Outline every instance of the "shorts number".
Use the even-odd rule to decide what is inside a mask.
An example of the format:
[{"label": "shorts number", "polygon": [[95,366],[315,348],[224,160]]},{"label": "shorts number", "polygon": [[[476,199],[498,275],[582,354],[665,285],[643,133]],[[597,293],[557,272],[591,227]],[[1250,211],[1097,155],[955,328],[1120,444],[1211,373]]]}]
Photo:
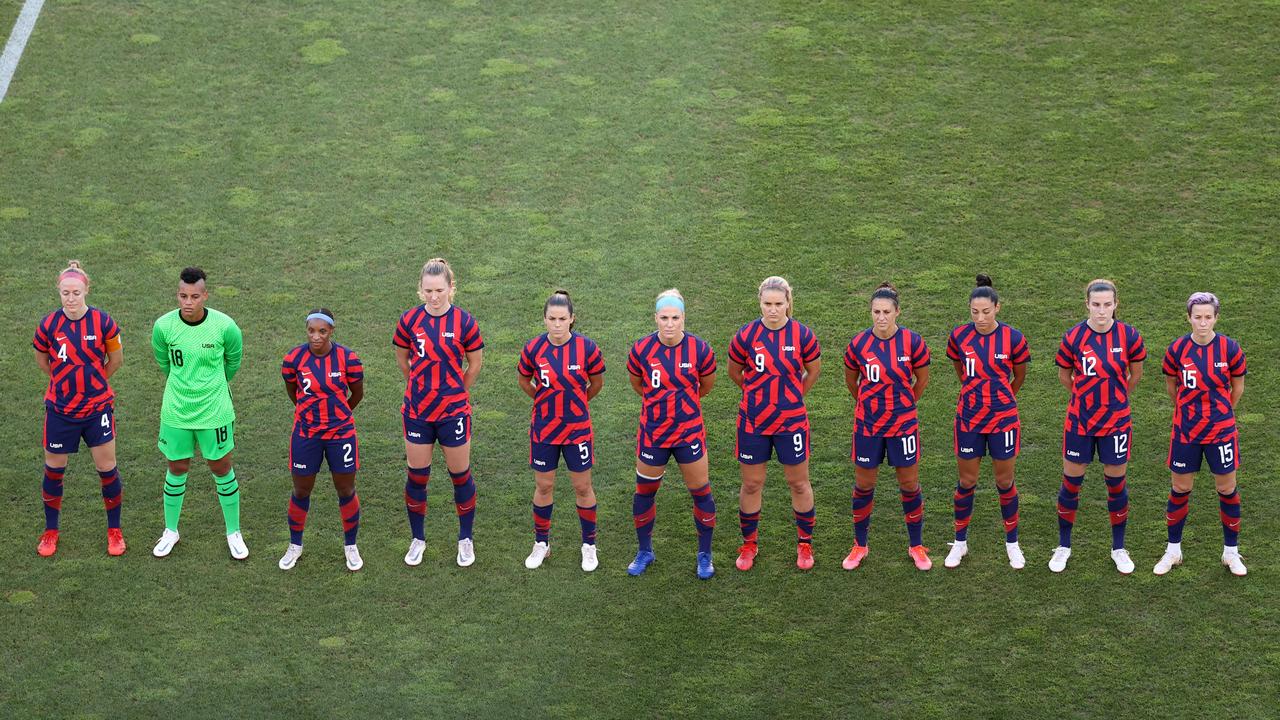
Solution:
[{"label": "shorts number", "polygon": [[1182,376],[1184,387],[1188,389],[1197,389],[1197,378],[1195,369],[1182,369]]},{"label": "shorts number", "polygon": [[972,357],[965,357],[965,373],[968,377],[972,378],[976,377],[976,359]]},{"label": "shorts number", "polygon": [[545,388],[549,388],[550,384],[548,371],[544,369],[541,369],[538,376],[534,378],[534,386],[540,385]]},{"label": "shorts number", "polygon": [[793,444],[794,450],[797,454],[804,452],[804,438],[803,433],[795,433],[793,436]]},{"label": "shorts number", "polygon": [[417,348],[417,355],[420,357],[425,357],[425,340],[420,338],[416,340]]},{"label": "shorts number", "polygon": [[458,437],[463,437],[465,434],[465,417],[459,418],[458,422],[457,433]]},{"label": "shorts number", "polygon": [[215,430],[215,436],[217,444],[222,444],[228,441],[228,426],[223,426]]},{"label": "shorts number", "polygon": [[869,382],[880,382],[881,374],[880,366],[877,364],[869,364],[865,366],[865,373]]},{"label": "shorts number", "polygon": [[1096,370],[1097,358],[1094,356],[1084,356],[1081,361],[1082,367],[1083,375],[1092,377],[1097,375]]},{"label": "shorts number", "polygon": [[590,447],[586,442],[578,444],[578,448],[580,453],[580,458],[584,463],[590,459]]},{"label": "shorts number", "polygon": [[171,364],[177,367],[183,367],[183,354],[181,349],[177,348],[171,348],[170,351]]},{"label": "shorts number", "polygon": [[100,426],[104,428],[110,428],[110,418],[106,413],[101,416]]},{"label": "shorts number", "polygon": [[757,353],[754,357],[754,365],[757,372],[764,372],[765,370],[766,359],[764,353]]},{"label": "shorts number", "polygon": [[312,385],[311,379],[304,376],[302,379],[302,383],[301,392],[305,395],[310,394],[309,391]]},{"label": "shorts number", "polygon": [[1219,449],[1221,464],[1226,465],[1232,464],[1234,460],[1234,454],[1232,442],[1229,442],[1219,446]]},{"label": "shorts number", "polygon": [[60,344],[58,350],[56,354],[60,360],[65,361],[68,359],[67,348],[65,344]]},{"label": "shorts number", "polygon": [[1127,454],[1128,448],[1129,437],[1127,433],[1114,436],[1114,450],[1116,455]]},{"label": "shorts number", "polygon": [[353,461],[353,445],[350,443],[344,443],[342,446],[344,453],[343,458],[343,462],[350,465]]},{"label": "shorts number", "polygon": [[915,435],[901,437],[903,454],[910,455],[915,453],[917,449],[917,438]]},{"label": "shorts number", "polygon": [[1013,448],[1015,443],[1015,437],[1016,431],[1014,430],[1004,431],[1004,436],[1005,444],[1006,448]]},{"label": "shorts number", "polygon": [[656,388],[661,388],[661,373],[659,369],[652,369],[650,377],[650,381],[651,387]]}]

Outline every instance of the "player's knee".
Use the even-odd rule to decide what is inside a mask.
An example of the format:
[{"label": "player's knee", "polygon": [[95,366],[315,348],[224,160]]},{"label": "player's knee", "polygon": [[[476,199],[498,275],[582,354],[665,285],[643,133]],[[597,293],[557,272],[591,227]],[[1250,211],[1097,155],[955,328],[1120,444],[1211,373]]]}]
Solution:
[{"label": "player's knee", "polygon": [[170,472],[175,475],[185,475],[189,472],[191,463],[190,459],[182,459],[184,460],[170,461],[168,462]]}]

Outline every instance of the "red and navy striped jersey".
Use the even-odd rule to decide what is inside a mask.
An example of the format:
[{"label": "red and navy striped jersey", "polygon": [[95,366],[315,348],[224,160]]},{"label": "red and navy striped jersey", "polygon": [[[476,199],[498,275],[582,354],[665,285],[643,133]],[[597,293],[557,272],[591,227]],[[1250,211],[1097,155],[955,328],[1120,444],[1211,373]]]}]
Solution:
[{"label": "red and navy striped jersey", "polygon": [[931,360],[930,351],[921,337],[912,330],[901,327],[889,339],[879,339],[869,327],[855,335],[847,347],[844,356],[845,367],[860,373],[858,393],[855,408],[855,432],[860,435],[874,437],[899,437],[913,434],[918,428],[916,402],[912,390],[914,371],[929,364]]},{"label": "red and navy striped jersey", "polygon": [[119,328],[111,316],[96,308],[90,306],[79,320],[71,320],[61,308],[49,314],[39,323],[33,339],[33,347],[50,358],[51,378],[44,398],[47,407],[59,413],[78,418],[87,417],[107,407],[113,400],[114,394],[103,372],[109,352],[119,348]]},{"label": "red and navy striped jersey", "polygon": [[1144,361],[1147,354],[1141,335],[1131,325],[1115,320],[1111,329],[1104,333],[1093,331],[1085,320],[1065,333],[1054,362],[1061,368],[1073,370],[1073,385],[1064,425],[1066,431],[1077,435],[1104,436],[1126,431],[1132,428],[1127,379],[1130,364]]},{"label": "red and navy striped jersey", "polygon": [[295,383],[297,387],[295,410],[295,431],[302,437],[319,437],[323,439],[337,439],[351,436],[355,431],[351,408],[348,403],[348,391],[351,384],[362,381],[364,373],[362,363],[354,351],[334,342],[329,352],[323,356],[315,355],[307,344],[297,346],[285,355],[282,366],[282,375],[285,381]]},{"label": "red and navy striped jersey", "polygon": [[1207,345],[1197,345],[1188,334],[1177,339],[1169,347],[1163,359],[1162,372],[1179,379],[1173,418],[1173,438],[1179,442],[1190,444],[1210,444],[1223,442],[1232,437],[1236,430],[1235,417],[1231,402],[1231,379],[1247,374],[1245,357],[1237,341],[1218,333]]},{"label": "red and navy striped jersey", "polygon": [[766,435],[794,432],[810,427],[802,391],[805,364],[817,361],[821,355],[820,345],[811,329],[791,318],[778,330],[770,330],[760,318],[740,328],[730,343],[729,356],[731,361],[743,366],[743,394],[738,413],[738,428],[747,433]]},{"label": "red and navy striped jersey", "polygon": [[401,315],[392,344],[409,350],[409,378],[404,397],[404,412],[412,419],[434,422],[470,413],[469,394],[463,383],[463,362],[467,353],[482,349],[484,345],[478,326],[472,315],[452,305],[439,317],[433,316],[420,304]]},{"label": "red and navy striped jersey", "polygon": [[629,373],[640,378],[643,384],[642,405],[636,441],[640,447],[667,448],[706,442],[699,393],[700,379],[717,371],[715,355],[709,344],[696,335],[685,333],[683,339],[674,346],[663,345],[656,332],[635,342],[628,353],[627,368]]},{"label": "red and navy striped jersey", "polygon": [[961,432],[992,434],[1004,432],[1020,427],[1018,410],[1011,384],[1015,365],[1025,364],[1030,361],[1028,345],[1021,332],[1001,322],[992,333],[983,336],[971,322],[954,329],[949,337],[946,354],[951,361],[962,363],[963,379],[957,405],[957,418]]},{"label": "red and navy striped jersey", "polygon": [[590,376],[605,373],[604,359],[596,343],[583,335],[573,332],[567,342],[559,346],[553,344],[545,333],[530,340],[522,350],[518,364],[518,371],[521,376],[534,379],[536,386],[530,429],[531,442],[559,445],[576,444],[592,440],[593,431],[587,394]]}]

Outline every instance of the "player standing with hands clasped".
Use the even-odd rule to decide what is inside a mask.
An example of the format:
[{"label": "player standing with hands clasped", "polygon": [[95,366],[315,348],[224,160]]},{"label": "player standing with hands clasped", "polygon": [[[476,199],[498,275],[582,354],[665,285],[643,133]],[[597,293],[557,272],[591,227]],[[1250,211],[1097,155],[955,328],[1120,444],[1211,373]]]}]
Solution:
[{"label": "player standing with hands clasped", "polygon": [[242,361],[242,332],[233,320],[223,313],[204,307],[208,298],[207,275],[200,268],[188,267],[181,272],[177,295],[179,308],[160,317],[153,327],[152,344],[155,359],[167,376],[161,411],[158,446],[168,462],[163,501],[166,526],[152,553],[157,557],[167,557],[180,538],[178,527],[191,461],[198,447],[212,473],[224,519],[227,543],[232,557],[240,561],[248,557],[248,549],[240,531],[240,493],[232,463],[235,414],[229,387]]}]

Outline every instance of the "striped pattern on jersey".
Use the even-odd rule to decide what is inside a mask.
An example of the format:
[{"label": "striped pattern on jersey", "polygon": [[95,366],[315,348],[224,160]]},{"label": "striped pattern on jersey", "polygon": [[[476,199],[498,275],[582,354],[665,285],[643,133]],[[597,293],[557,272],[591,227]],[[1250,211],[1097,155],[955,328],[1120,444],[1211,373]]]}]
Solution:
[{"label": "striped pattern on jersey", "polygon": [[1054,361],[1059,367],[1073,370],[1073,384],[1064,425],[1066,431],[1077,435],[1104,436],[1127,431],[1131,428],[1131,419],[1127,380],[1130,364],[1145,361],[1147,353],[1141,336],[1131,325],[1115,320],[1111,329],[1104,333],[1095,332],[1084,320],[1065,334]]},{"label": "striped pattern on jersey", "polygon": [[356,353],[343,345],[333,343],[329,352],[322,356],[315,355],[307,344],[298,345],[284,356],[281,370],[283,380],[297,384],[293,431],[303,438],[319,438],[327,440],[348,438],[355,434],[355,427],[348,399],[350,385],[364,380],[363,365]]},{"label": "striped pattern on jersey", "polygon": [[1206,346],[1197,345],[1188,334],[1177,339],[1168,348],[1163,358],[1162,373],[1177,378],[1178,382],[1172,429],[1173,439],[1184,444],[1211,444],[1224,442],[1232,437],[1236,430],[1235,416],[1231,403],[1231,379],[1247,374],[1246,360],[1238,342],[1218,333]]},{"label": "striped pattern on jersey", "polygon": [[1021,332],[1003,323],[998,323],[996,329],[988,335],[981,334],[972,322],[954,329],[949,337],[946,354],[953,362],[960,363],[963,377],[957,405],[958,427],[960,431],[987,434],[1004,432],[1020,427],[1018,410],[1011,384],[1014,366],[1030,362],[1029,346]]},{"label": "striped pattern on jersey", "polygon": [[404,412],[412,419],[434,422],[470,413],[469,394],[463,383],[463,362],[467,353],[482,349],[484,345],[478,326],[472,315],[452,305],[439,317],[433,316],[420,304],[401,315],[392,344],[409,350],[410,372],[404,398]]},{"label": "striped pattern on jersey", "polygon": [[643,387],[642,404],[637,433],[638,447],[664,448],[681,446],[706,441],[699,392],[701,378],[715,373],[717,369],[715,355],[709,344],[696,335],[685,333],[683,339],[673,346],[665,346],[655,332],[635,342],[628,353],[627,368],[629,373],[641,379]]},{"label": "striped pattern on jersey", "polygon": [[770,435],[808,429],[809,423],[802,391],[805,364],[819,360],[821,354],[820,345],[811,329],[791,318],[778,330],[770,330],[760,318],[740,328],[731,341],[729,355],[731,361],[743,366],[743,395],[739,407],[737,428],[751,434]]},{"label": "striped pattern on jersey", "polygon": [[899,437],[913,434],[918,429],[918,418],[912,384],[915,369],[927,366],[931,360],[931,354],[923,339],[914,331],[900,327],[894,335],[887,339],[879,339],[869,327],[853,337],[844,354],[845,367],[860,373],[857,399],[855,409],[854,430],[856,434],[873,437]]},{"label": "striped pattern on jersey", "polygon": [[587,394],[590,376],[605,373],[605,364],[601,352],[594,341],[574,331],[563,345],[555,346],[545,333],[530,340],[522,350],[518,363],[518,373],[537,382],[531,415],[530,438],[532,442],[559,445],[584,443],[593,439],[593,431]]},{"label": "striped pattern on jersey", "polygon": [[186,323],[176,309],[160,317],[153,326],[152,343],[154,357],[167,376],[161,410],[161,422],[170,427],[184,429],[205,429],[220,428],[234,421],[235,415],[229,384],[239,369],[243,356],[243,337],[240,329],[230,317],[216,310],[206,308],[204,317],[196,324]]},{"label": "striped pattern on jersey", "polygon": [[50,358],[51,378],[44,397],[46,406],[61,414],[81,418],[98,413],[112,402],[114,394],[103,372],[109,352],[108,341],[118,341],[119,328],[111,317],[97,308],[90,307],[79,320],[71,320],[62,309],[55,310],[40,322],[34,335],[33,347]]}]

